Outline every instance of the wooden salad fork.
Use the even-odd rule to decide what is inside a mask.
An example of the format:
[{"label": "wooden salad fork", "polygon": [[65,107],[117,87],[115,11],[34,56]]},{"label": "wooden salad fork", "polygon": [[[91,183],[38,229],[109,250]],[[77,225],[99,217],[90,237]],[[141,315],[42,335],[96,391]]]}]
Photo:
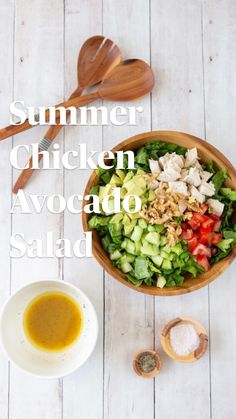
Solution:
[{"label": "wooden salad fork", "polygon": [[[85,89],[98,83],[105,78],[105,77],[120,61],[121,57],[119,48],[111,40],[106,38],[103,36],[93,36],[84,43],[80,51],[77,64],[77,73],[78,85],[77,87],[70,97],[70,99],[81,96],[81,95]],[[47,150],[61,129],[63,125],[54,125],[50,126],[39,145],[39,151]],[[28,167],[23,170],[17,180],[13,188],[13,192],[17,193],[19,189],[23,189],[33,172],[32,163],[32,155],[27,164]],[[42,159],[42,154],[38,154],[38,161]]]}]

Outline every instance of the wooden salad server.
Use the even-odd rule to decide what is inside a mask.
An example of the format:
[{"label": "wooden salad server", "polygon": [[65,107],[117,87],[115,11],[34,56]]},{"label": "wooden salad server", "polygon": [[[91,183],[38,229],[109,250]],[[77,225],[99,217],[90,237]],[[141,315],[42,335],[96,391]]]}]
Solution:
[{"label": "wooden salad server", "polygon": [[[77,63],[77,74],[78,86],[69,98],[72,98],[80,96],[86,88],[90,87],[100,82],[120,61],[121,57],[119,48],[111,40],[106,38],[103,36],[93,36],[84,43],[80,51]],[[52,142],[58,134],[62,127],[62,125],[51,125],[47,131],[43,139],[39,145],[39,150],[47,150]],[[17,180],[13,188],[13,192],[16,193],[26,185],[33,172],[32,165],[32,156],[28,162],[29,167],[23,170]],[[38,154],[38,161],[42,159],[42,154]]]},{"label": "wooden salad server", "polygon": [[[133,101],[146,95],[152,91],[155,81],[153,72],[149,65],[143,61],[138,59],[130,59],[124,61],[117,65],[97,87],[96,91],[82,96],[77,96],[59,104],[55,105],[55,107],[63,107],[67,109],[72,106],[77,107],[83,106],[98,99],[104,99],[114,101]],[[31,128],[32,126],[27,119],[22,125],[13,125],[0,129],[0,141]],[[56,109],[56,122],[60,124],[60,112]],[[45,110],[45,119],[47,123],[49,120],[49,110]]]}]

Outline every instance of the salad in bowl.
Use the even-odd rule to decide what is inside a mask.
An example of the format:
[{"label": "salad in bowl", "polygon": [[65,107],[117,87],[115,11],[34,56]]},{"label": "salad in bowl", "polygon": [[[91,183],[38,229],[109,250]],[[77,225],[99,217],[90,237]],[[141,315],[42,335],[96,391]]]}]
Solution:
[{"label": "salad in bowl", "polygon": [[[115,269],[119,271],[128,283],[136,287],[154,288],[158,289],[169,288],[180,288],[185,286],[185,282],[209,273],[213,266],[230,255],[236,241],[236,225],[233,220],[234,204],[236,200],[236,190],[226,185],[229,174],[226,167],[220,167],[213,160],[204,161],[201,157],[198,146],[191,147],[157,138],[146,142],[134,150],[135,169],[111,169],[107,170],[98,168],[96,172],[97,180],[88,193],[98,195],[100,203],[106,194],[112,195],[115,188],[120,188],[121,199],[133,194],[141,199],[141,209],[134,213],[128,213],[122,208],[121,212],[112,214],[112,198],[110,202],[110,210],[108,214],[103,211],[99,214],[93,214],[88,221],[88,229],[96,231],[99,236],[101,245]],[[132,198],[130,202],[132,208]]]}]

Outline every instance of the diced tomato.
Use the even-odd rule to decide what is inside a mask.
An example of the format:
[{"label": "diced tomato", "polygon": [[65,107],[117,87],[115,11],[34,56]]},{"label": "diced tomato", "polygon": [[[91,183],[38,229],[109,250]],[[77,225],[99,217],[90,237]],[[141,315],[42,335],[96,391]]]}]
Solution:
[{"label": "diced tomato", "polygon": [[212,214],[210,215],[212,219],[216,221],[220,220],[220,217],[214,214]]},{"label": "diced tomato", "polygon": [[210,269],[210,265],[208,259],[205,255],[198,255],[196,259],[196,262],[206,271],[208,271]]},{"label": "diced tomato", "polygon": [[220,242],[222,240],[223,236],[221,233],[217,233],[213,232],[212,235],[212,241],[211,239],[212,244],[216,244]]},{"label": "diced tomato", "polygon": [[195,231],[200,227],[200,223],[195,221],[192,217],[192,219],[188,221],[188,223],[193,230]]},{"label": "diced tomato", "polygon": [[203,244],[201,243],[199,243],[196,247],[193,252],[193,255],[197,256],[198,255],[204,255],[209,258],[211,257],[211,249]]},{"label": "diced tomato", "polygon": [[182,232],[182,236],[183,240],[187,240],[187,241],[191,239],[192,239],[193,235],[193,230],[189,228],[187,230],[183,230]]},{"label": "diced tomato", "polygon": [[191,253],[193,253],[194,250],[198,244],[198,240],[197,237],[194,237],[188,241],[188,248]]},{"label": "diced tomato", "polygon": [[200,205],[201,211],[200,210],[201,214],[205,214],[206,213],[208,209],[208,205],[204,203]]},{"label": "diced tomato", "polygon": [[218,232],[220,230],[221,226],[221,220],[219,219],[215,221],[213,226],[212,229],[214,232]]},{"label": "diced tomato", "polygon": [[212,230],[210,226],[209,226],[206,228],[202,227],[204,226],[202,224],[199,229],[200,233],[200,235],[204,234],[208,234],[211,233]]},{"label": "diced tomato", "polygon": [[186,223],[182,223],[181,226],[182,230],[186,230],[189,229],[189,225]]},{"label": "diced tomato", "polygon": [[210,216],[208,217],[209,216],[204,216],[207,217],[205,220],[202,224],[203,229],[204,228],[207,228],[212,227],[215,222]]},{"label": "diced tomato", "polygon": [[201,214],[197,212],[193,212],[193,216],[192,219],[193,219],[200,224],[202,223],[208,219],[208,216],[203,214]]},{"label": "diced tomato", "polygon": [[212,241],[212,234],[211,232],[209,233],[205,233],[201,234],[200,238],[199,239],[199,243],[206,245],[209,245],[210,246],[212,242],[211,239]]}]

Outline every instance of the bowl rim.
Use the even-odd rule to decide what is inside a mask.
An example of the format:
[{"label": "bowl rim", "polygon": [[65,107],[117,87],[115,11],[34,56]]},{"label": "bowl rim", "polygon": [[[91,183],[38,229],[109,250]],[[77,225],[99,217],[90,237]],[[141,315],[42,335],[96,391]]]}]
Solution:
[{"label": "bowl rim", "polygon": [[[88,220],[91,214],[87,214],[83,211],[84,207],[88,202],[83,199],[89,192],[91,186],[95,184],[98,179],[95,169],[90,176],[86,185],[83,196],[82,211],[82,224],[84,233],[87,232],[92,232],[92,252],[94,257],[104,270],[112,277],[129,288],[142,293],[157,296],[173,296],[186,294],[198,290],[207,285],[221,275],[232,262],[236,255],[236,244],[235,244],[231,253],[225,258],[213,265],[211,269],[207,272],[202,274],[198,274],[196,278],[190,279],[194,283],[189,286],[185,286],[186,280],[182,286],[158,288],[154,286],[150,287],[143,285],[138,287],[128,281],[123,273],[119,269],[114,267],[105,251],[102,248],[101,244],[97,247],[94,240],[95,237],[99,237],[96,231],[88,229]],[[196,136],[182,131],[168,130],[157,130],[153,131],[149,131],[129,137],[115,145],[111,150],[113,152],[124,149],[124,146],[128,150],[127,144],[137,144],[139,141],[148,142],[154,141],[156,137],[164,137],[159,140],[177,144],[179,143],[174,136],[180,136],[184,139],[188,139],[196,142],[196,147],[200,146],[203,149],[208,149],[221,164],[227,167],[227,169],[234,178],[235,187],[236,189],[236,170],[226,156],[214,146],[208,142]],[[99,246],[107,260],[105,264],[99,252]],[[198,278],[202,278],[202,280],[196,283],[193,281]],[[131,149],[135,150],[144,144],[140,144],[140,145]],[[209,279],[208,275],[210,271],[212,273]],[[217,270],[213,267],[217,266]]]},{"label": "bowl rim", "polygon": [[[58,379],[63,378],[71,374],[84,365],[87,361],[93,352],[96,346],[98,337],[98,319],[97,314],[95,308],[93,304],[87,295],[79,288],[73,284],[63,280],[49,278],[51,279],[44,279],[35,281],[31,281],[18,288],[11,294],[8,297],[2,306],[0,312],[0,347],[2,351],[8,360],[20,370],[27,374],[27,375],[43,379]],[[25,289],[31,286],[44,283],[44,282],[59,283],[64,285],[74,291],[81,294],[87,303],[89,303],[94,315],[95,337],[93,345],[87,355],[84,361],[78,366],[73,367],[63,374],[53,374],[49,375],[39,374],[34,373],[26,369],[12,359],[6,348],[2,334],[3,326],[3,316],[6,309],[11,300],[19,293]]]}]

